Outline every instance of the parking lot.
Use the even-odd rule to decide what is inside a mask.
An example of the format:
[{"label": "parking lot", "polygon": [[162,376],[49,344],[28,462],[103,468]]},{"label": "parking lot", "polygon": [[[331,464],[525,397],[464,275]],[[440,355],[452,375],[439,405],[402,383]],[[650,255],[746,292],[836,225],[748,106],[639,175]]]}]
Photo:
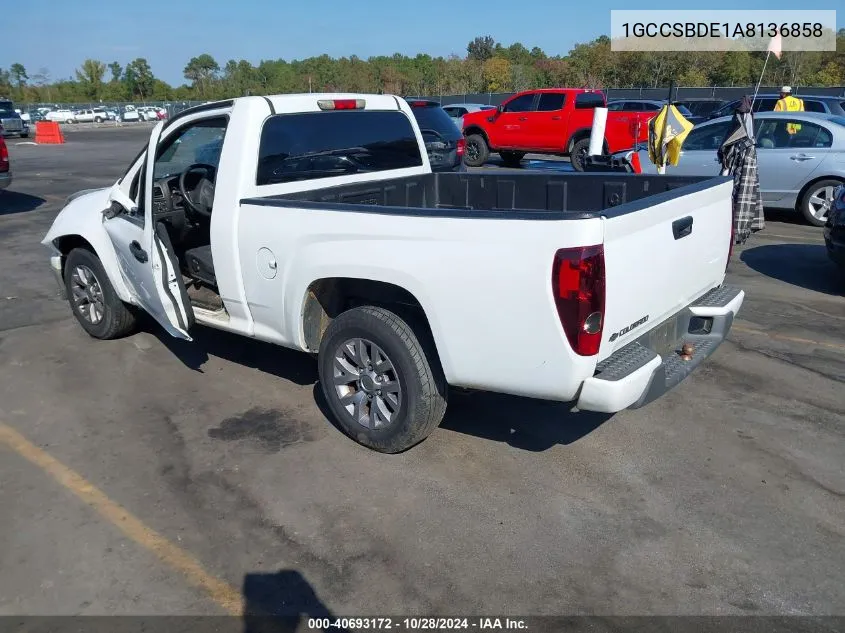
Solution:
[{"label": "parking lot", "polygon": [[[355,444],[327,421],[317,392],[315,362],[309,356],[202,328],[192,344],[171,340],[153,324],[121,341],[97,342],[84,333],[57,294],[41,239],[70,192],[112,184],[142,146],[151,127],[142,125],[72,130],[63,146],[40,146],[8,140],[15,181],[0,202],[0,614],[215,614],[257,609],[288,613],[381,614],[845,614],[845,287],[825,255],[821,231],[787,214],[769,215],[766,229],[734,252],[728,281],[746,289],[746,302],[726,344],[679,388],[647,407],[609,416],[570,412],[566,405],[484,393],[454,395],[442,426],[426,441],[402,455],[381,455]],[[564,163],[531,163],[531,167],[568,168]]]}]

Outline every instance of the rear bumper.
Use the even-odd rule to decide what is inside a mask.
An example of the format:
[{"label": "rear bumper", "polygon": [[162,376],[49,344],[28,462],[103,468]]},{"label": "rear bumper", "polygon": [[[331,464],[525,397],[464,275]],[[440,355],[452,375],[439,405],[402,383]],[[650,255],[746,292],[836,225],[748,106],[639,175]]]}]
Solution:
[{"label": "rear bumper", "polygon": [[[585,381],[580,391],[577,405],[578,409],[610,413],[614,413],[627,408],[639,408],[658,398],[676,386],[713,353],[726,337],[735,316],[744,301],[744,291],[730,286],[722,286],[712,290],[656,328],[639,339],[618,350],[599,364],[595,375]],[[654,350],[656,333],[667,331],[666,326],[680,335],[668,351],[661,354]],[[683,360],[678,352],[684,343],[695,345],[691,360]]]}]

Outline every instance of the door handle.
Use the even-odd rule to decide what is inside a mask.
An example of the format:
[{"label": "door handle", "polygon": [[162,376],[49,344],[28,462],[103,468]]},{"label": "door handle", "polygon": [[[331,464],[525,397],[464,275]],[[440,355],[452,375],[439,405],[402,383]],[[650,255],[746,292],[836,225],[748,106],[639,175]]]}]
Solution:
[{"label": "door handle", "polygon": [[552,116],[551,119],[554,120],[561,120],[561,117],[559,116]]},{"label": "door handle", "polygon": [[527,117],[519,117],[518,120],[521,121],[526,121],[527,119]]},{"label": "door handle", "polygon": [[139,262],[144,263],[148,261],[148,256],[145,250],[141,246],[138,241],[132,241],[129,246],[130,250],[132,254]]},{"label": "door handle", "polygon": [[814,156],[810,156],[802,153],[797,155],[790,156],[790,159],[798,161],[811,160],[817,158]]},{"label": "door handle", "polygon": [[693,216],[687,216],[678,220],[677,220],[672,223],[672,227],[674,239],[677,240],[689,235],[692,233],[693,225]]}]

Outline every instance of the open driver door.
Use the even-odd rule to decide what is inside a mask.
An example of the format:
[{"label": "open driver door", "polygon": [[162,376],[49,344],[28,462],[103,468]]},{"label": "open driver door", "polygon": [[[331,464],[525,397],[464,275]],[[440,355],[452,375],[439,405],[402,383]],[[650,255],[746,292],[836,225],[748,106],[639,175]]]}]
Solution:
[{"label": "open driver door", "polygon": [[155,222],[153,199],[156,154],[164,122],[159,122],[152,131],[147,151],[147,157],[142,167],[143,209],[139,211],[134,203],[116,184],[110,195],[111,206],[103,212],[103,225],[113,244],[122,275],[136,302],[173,336],[191,341],[189,332],[194,323],[194,316],[171,241],[163,224]]}]

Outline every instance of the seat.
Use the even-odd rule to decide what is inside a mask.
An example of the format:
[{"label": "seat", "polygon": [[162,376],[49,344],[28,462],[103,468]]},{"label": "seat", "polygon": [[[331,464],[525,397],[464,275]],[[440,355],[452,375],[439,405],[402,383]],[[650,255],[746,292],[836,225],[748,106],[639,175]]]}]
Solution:
[{"label": "seat", "polygon": [[206,245],[187,250],[185,253],[186,262],[191,276],[207,284],[216,288],[217,285],[212,256],[211,245]]}]

